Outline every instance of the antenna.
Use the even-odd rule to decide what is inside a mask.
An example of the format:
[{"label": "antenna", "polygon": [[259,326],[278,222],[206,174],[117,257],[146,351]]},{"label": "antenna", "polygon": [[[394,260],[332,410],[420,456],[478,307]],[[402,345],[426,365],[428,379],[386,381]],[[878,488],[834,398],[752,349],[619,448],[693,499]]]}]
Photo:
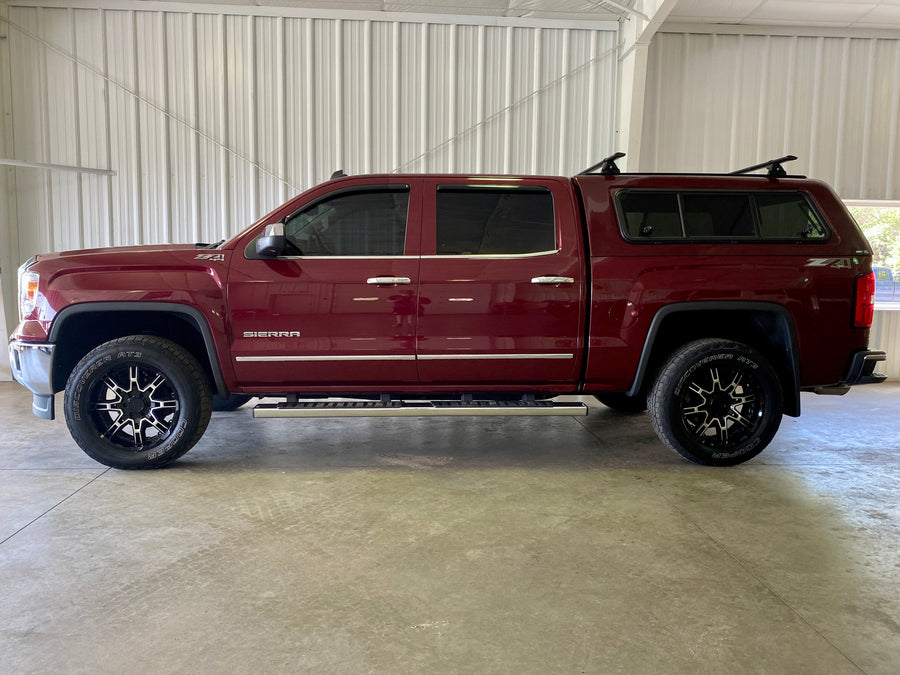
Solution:
[{"label": "antenna", "polygon": [[624,152],[617,152],[603,160],[576,175],[585,175],[590,174],[600,167],[600,175],[619,175],[621,172],[615,163],[616,160],[626,156]]},{"label": "antenna", "polygon": [[798,158],[793,155],[788,155],[783,157],[766,161],[762,163],[731,172],[729,175],[740,175],[750,173],[762,169],[767,169],[767,176],[774,178],[786,177],[787,173],[782,166],[784,162],[796,160]]},{"label": "antenna", "polygon": [[338,178],[345,177],[348,175],[341,169],[338,170],[332,173],[331,178],[332,180]]}]

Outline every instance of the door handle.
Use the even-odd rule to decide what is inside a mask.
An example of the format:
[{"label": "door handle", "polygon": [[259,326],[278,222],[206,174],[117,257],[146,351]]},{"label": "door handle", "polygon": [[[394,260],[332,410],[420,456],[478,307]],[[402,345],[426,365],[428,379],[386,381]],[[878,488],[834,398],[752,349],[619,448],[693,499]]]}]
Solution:
[{"label": "door handle", "polygon": [[574,278],[561,276],[539,276],[531,279],[531,283],[536,284],[570,284],[574,283]]},{"label": "door handle", "polygon": [[407,277],[377,276],[379,277],[372,277],[367,279],[367,284],[372,285],[405,285],[411,283],[411,279]]}]

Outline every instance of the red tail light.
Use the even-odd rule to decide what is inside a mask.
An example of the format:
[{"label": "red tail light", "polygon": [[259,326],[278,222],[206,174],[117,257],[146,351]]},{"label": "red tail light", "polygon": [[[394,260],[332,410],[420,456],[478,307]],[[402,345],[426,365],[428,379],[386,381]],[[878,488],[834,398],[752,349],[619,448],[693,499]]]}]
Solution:
[{"label": "red tail light", "polygon": [[858,277],[856,281],[856,294],[855,305],[854,326],[860,328],[867,328],[871,327],[874,315],[875,289],[875,276],[873,272],[867,275]]}]

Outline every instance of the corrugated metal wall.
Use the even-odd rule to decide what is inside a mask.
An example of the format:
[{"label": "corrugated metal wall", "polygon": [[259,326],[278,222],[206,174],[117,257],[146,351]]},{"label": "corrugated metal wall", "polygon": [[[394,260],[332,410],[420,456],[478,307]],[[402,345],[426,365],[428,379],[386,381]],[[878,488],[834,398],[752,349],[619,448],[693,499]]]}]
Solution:
[{"label": "corrugated metal wall", "polygon": [[882,350],[887,352],[887,359],[878,366],[877,371],[885,375],[891,380],[897,380],[900,376],[900,355],[897,348],[900,343],[900,311],[890,310],[875,310],[874,319],[870,333],[869,348],[875,350]]},{"label": "corrugated metal wall", "polygon": [[574,173],[611,152],[615,133],[616,31],[530,25],[476,25],[213,13],[222,10],[162,11],[28,7],[9,7],[15,155],[16,159],[114,169],[115,177],[16,169],[20,258],[42,251],[82,247],[227,238],[290,196],[325,179],[338,167],[350,173],[407,171]]},{"label": "corrugated metal wall", "polygon": [[641,160],[642,171],[729,171],[788,153],[800,158],[788,166],[790,170],[826,180],[846,199],[900,199],[900,40],[865,38],[691,34],[658,33],[650,48]]}]

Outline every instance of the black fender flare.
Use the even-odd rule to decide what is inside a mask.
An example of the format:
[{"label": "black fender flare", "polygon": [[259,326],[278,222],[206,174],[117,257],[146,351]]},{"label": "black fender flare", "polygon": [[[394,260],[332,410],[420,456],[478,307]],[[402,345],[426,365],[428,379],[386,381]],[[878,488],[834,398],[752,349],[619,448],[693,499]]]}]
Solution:
[{"label": "black fender flare", "polygon": [[112,302],[87,302],[68,306],[59,311],[54,318],[48,338],[49,342],[56,343],[66,320],[76,315],[87,313],[144,312],[179,314],[198,330],[202,338],[208,361],[215,383],[216,394],[227,397],[228,393],[211,329],[205,316],[197,308],[179,303],[163,302],[130,302],[114,301]]},{"label": "black fender flare", "polygon": [[785,414],[796,416],[800,415],[799,346],[793,317],[788,309],[781,304],[753,301],[699,301],[670,304],[659,309],[653,318],[645,340],[632,385],[626,393],[631,396],[637,395],[644,385],[649,371],[653,349],[664,321],[675,314],[689,312],[712,312],[727,311],[768,313],[775,315],[782,324],[787,341],[786,347],[786,365],[789,372],[789,380],[785,383],[788,388],[785,392],[784,401]]}]

